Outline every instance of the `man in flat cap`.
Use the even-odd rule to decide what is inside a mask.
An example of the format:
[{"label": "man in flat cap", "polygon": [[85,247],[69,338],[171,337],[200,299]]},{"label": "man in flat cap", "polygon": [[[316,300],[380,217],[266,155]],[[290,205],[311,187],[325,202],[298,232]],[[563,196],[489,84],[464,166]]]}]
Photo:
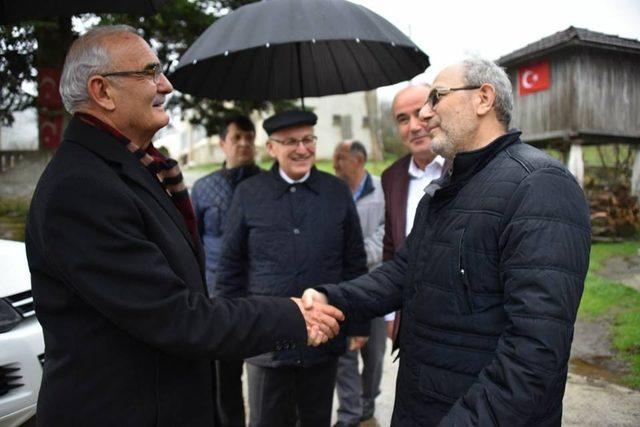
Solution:
[{"label": "man in flat cap", "polygon": [[[271,170],[246,179],[237,188],[228,215],[216,285],[221,297],[239,297],[250,295],[299,296],[309,284],[333,283],[357,277],[367,271],[366,258],[358,215],[350,191],[344,181],[314,168],[317,137],[313,134],[317,116],[310,112],[295,110],[277,114],[266,120],[263,126],[268,134],[267,149],[275,161]],[[247,359],[249,390],[250,426],[293,426],[299,421],[302,426],[329,426],[338,356],[345,352],[346,339],[343,333],[326,344],[309,351],[284,345],[276,351]],[[369,332],[369,323],[351,323],[340,329],[350,336],[366,336]]]}]

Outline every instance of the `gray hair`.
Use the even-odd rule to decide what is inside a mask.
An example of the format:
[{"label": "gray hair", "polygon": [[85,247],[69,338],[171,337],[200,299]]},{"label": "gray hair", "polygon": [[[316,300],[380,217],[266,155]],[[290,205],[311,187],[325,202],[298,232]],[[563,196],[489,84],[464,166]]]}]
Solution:
[{"label": "gray hair", "polygon": [[93,28],[76,40],[72,45],[67,54],[60,82],[60,93],[66,110],[72,114],[90,99],[86,85],[90,77],[102,73],[108,72],[112,61],[103,42],[105,38],[121,33],[128,33],[139,34],[133,27],[126,25],[112,25],[110,26],[101,26]]},{"label": "gray hair", "polygon": [[463,60],[462,64],[464,69],[465,84],[472,86],[479,86],[485,83],[491,84],[495,89],[496,96],[494,106],[498,121],[508,128],[511,120],[511,115],[513,108],[513,102],[512,85],[504,69],[492,61],[478,58]]}]

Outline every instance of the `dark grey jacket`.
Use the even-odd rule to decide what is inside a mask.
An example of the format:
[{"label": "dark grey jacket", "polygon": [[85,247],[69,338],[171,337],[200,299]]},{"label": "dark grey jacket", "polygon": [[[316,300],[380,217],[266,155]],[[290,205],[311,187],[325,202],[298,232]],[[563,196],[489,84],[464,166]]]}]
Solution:
[{"label": "dark grey jacket", "polygon": [[329,296],[331,302],[344,309],[348,318],[367,319],[401,308],[403,313],[400,335],[400,363],[393,421],[394,426],[466,425],[534,426],[560,424],[564,389],[575,318],[588,266],[590,243],[589,211],[583,192],[565,167],[539,150],[519,141],[519,131],[504,135],[482,150],[456,156],[451,176],[445,176],[428,189],[435,193],[422,199],[411,234],[394,259],[368,275],[338,286],[321,287]]},{"label": "dark grey jacket", "polygon": [[[237,188],[228,215],[223,242],[222,254],[218,268],[217,292],[219,296],[234,297],[247,295],[300,296],[306,288],[326,283],[334,283],[355,278],[367,272],[366,259],[358,216],[351,194],[345,183],[333,176],[313,168],[309,178],[302,184],[289,185],[280,177],[277,162],[270,171],[259,174],[242,182]],[[342,335],[317,348],[293,349],[286,348],[251,359],[254,364],[272,367],[316,364],[343,353],[346,339]],[[360,323],[350,322],[344,327],[349,335],[369,335],[369,321]]]}]

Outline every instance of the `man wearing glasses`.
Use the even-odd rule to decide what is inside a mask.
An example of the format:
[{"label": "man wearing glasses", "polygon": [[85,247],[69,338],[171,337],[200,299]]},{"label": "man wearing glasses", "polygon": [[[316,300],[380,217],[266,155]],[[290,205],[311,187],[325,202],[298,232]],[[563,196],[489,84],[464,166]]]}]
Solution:
[{"label": "man wearing glasses", "polygon": [[589,210],[584,194],[575,179],[560,162],[521,141],[518,130],[509,130],[513,101],[510,81],[504,70],[491,61],[471,59],[447,68],[438,75],[420,114],[432,138],[431,147],[435,152],[453,161],[452,172],[429,184],[420,203],[412,231],[396,257],[368,275],[339,286],[332,285],[306,291],[302,302],[311,306],[313,301],[330,302],[343,309],[348,319],[363,320],[402,307],[403,315],[400,330],[400,364],[392,425],[409,426],[455,425],[560,426],[562,418],[562,404],[575,319],[589,262],[590,238]]},{"label": "man wearing glasses", "polygon": [[162,105],[173,87],[162,72],[157,56],[131,26],[105,26],[90,30],[72,44],[66,59],[59,87],[66,110],[73,114],[62,142],[39,181],[32,200],[26,231],[26,246],[36,313],[43,328],[46,354],[38,403],[38,424],[56,426],[215,426],[211,359],[253,356],[284,345],[297,348],[307,343],[317,345],[337,333],[339,310],[326,306],[316,312],[303,309],[298,299],[257,297],[234,300],[207,297],[202,251],[191,204],[176,162],[161,155],[150,142],[155,133],[170,121]]},{"label": "man wearing glasses", "polygon": [[[300,296],[308,284],[334,283],[355,278],[367,271],[366,257],[358,215],[350,190],[342,180],[314,168],[317,139],[313,131],[318,117],[313,113],[295,110],[274,115],[263,123],[268,136],[267,149],[275,161],[271,170],[248,179],[238,186],[228,214],[216,286],[221,296],[236,297],[252,295]],[[297,421],[302,426],[329,426],[338,358],[346,350],[346,338],[343,334],[327,344],[309,351],[284,345],[274,351],[247,360],[250,418],[250,426],[295,426]],[[369,321],[345,325],[347,336],[365,336],[369,335]]]}]

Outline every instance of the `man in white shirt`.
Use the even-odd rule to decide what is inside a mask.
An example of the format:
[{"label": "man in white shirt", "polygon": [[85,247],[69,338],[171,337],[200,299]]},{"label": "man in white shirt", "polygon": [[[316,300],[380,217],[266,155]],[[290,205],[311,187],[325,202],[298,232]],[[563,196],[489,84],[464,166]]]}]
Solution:
[{"label": "man in white shirt", "polygon": [[[424,189],[432,180],[440,177],[443,173],[445,160],[431,151],[431,138],[426,129],[426,125],[419,117],[419,112],[425,103],[430,89],[429,85],[411,85],[397,93],[392,104],[392,111],[399,136],[402,142],[409,150],[409,154],[397,160],[383,172],[381,179],[385,197],[385,233],[383,241],[383,261],[390,260],[403,243],[412,228],[418,203],[424,194]],[[399,319],[395,321],[393,314],[386,316],[389,337],[394,339],[394,349],[398,347],[396,337],[399,325]]]}]

